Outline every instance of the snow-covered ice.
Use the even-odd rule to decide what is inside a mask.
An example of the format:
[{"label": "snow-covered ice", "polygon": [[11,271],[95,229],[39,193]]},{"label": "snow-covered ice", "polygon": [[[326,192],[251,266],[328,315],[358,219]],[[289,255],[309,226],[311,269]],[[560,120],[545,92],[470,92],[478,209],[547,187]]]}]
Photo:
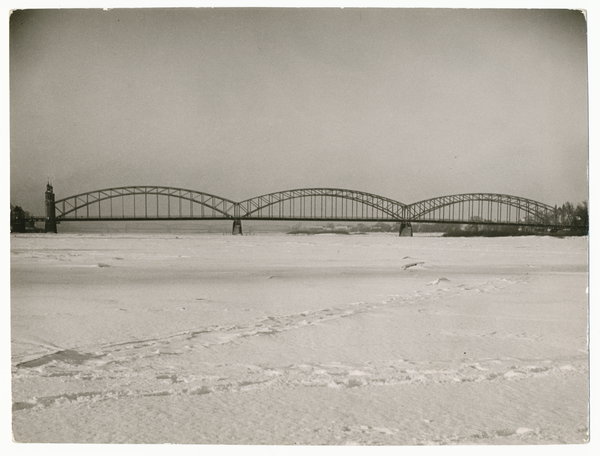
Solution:
[{"label": "snow-covered ice", "polygon": [[15,235],[11,236],[11,298],[13,433],[17,442],[38,442],[389,445],[582,443],[588,441],[587,238],[484,238],[400,237],[392,235],[344,236],[240,236],[145,234],[103,234]]}]

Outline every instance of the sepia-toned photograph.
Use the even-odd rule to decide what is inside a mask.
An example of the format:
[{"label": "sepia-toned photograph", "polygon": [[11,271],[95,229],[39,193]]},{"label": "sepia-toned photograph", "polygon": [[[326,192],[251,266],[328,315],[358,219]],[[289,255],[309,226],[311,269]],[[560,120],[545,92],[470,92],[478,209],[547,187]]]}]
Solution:
[{"label": "sepia-toned photograph", "polygon": [[369,446],[506,445],[587,445],[590,440],[588,92],[588,13],[584,9],[396,8],[173,7],[169,8],[62,8],[5,10],[9,22],[10,196],[10,384],[12,441],[18,443]]}]

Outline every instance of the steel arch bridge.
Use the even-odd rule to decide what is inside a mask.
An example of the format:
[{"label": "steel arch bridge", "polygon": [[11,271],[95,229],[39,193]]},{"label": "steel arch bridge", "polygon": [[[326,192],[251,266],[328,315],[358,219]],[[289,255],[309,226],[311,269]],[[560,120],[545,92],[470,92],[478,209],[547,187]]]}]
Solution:
[{"label": "steel arch bridge", "polygon": [[201,220],[233,220],[235,233],[241,234],[241,220],[248,220],[391,222],[400,223],[400,231],[416,222],[435,223],[506,225],[548,227],[559,226],[555,208],[533,200],[516,196],[488,193],[474,193],[443,196],[408,204],[370,193],[355,190],[331,188],[311,188],[280,191],[251,198],[239,202],[200,191],[164,186],[133,186],[110,188],[82,193],[55,201],[52,186],[48,184],[46,194],[46,230],[56,232],[56,223],[64,221]]}]

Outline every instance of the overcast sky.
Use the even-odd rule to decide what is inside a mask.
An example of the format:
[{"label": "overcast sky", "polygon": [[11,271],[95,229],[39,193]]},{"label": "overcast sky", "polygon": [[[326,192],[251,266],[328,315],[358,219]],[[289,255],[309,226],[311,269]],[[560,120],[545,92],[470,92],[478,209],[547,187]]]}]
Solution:
[{"label": "overcast sky", "polygon": [[30,10],[14,12],[10,19],[11,203],[43,216],[43,195],[48,177],[53,182],[57,199],[97,189],[131,185],[163,185],[202,191],[237,200],[292,188],[331,187],[366,191],[408,203],[442,195],[477,192],[504,193],[530,198],[552,205],[587,200],[587,167],[588,155],[586,21],[581,12],[562,10],[286,9],[117,9],[109,10]]}]

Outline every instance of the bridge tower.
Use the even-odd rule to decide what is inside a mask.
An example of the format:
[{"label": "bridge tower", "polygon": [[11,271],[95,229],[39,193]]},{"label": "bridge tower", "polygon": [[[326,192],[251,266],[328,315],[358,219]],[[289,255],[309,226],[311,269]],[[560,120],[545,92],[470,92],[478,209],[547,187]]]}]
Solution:
[{"label": "bridge tower", "polygon": [[45,225],[45,232],[57,233],[57,227],[55,211],[55,197],[52,186],[48,181],[47,188],[45,194],[46,216]]}]

